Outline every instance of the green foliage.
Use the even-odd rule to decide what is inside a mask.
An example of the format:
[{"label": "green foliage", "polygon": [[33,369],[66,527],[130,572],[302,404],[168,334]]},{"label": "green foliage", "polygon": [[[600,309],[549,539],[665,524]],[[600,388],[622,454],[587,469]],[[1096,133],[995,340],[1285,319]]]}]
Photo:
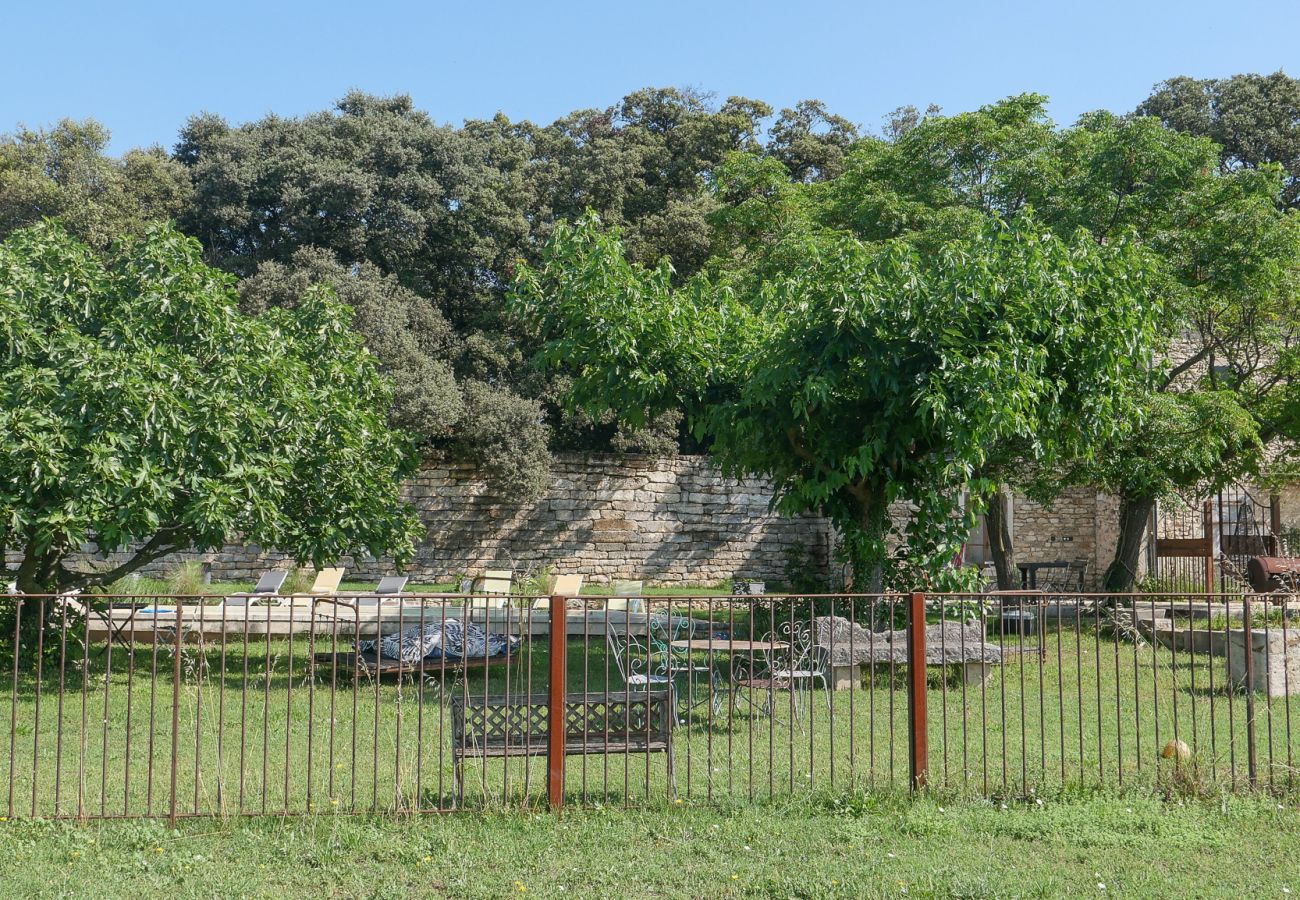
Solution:
[{"label": "green foliage", "polygon": [[549,456],[543,410],[538,402],[495,389],[485,382],[467,381],[464,386],[466,413],[456,434],[454,447],[465,457],[475,460],[493,484],[513,500],[539,497],[549,485]]},{"label": "green foliage", "polygon": [[825,567],[818,562],[808,547],[802,544],[794,544],[785,549],[781,592],[797,594],[810,594],[829,593],[832,588],[825,574]]},{"label": "green foliage", "polygon": [[1257,168],[1270,164],[1280,165],[1285,171],[1285,183],[1279,195],[1280,203],[1289,208],[1300,207],[1300,80],[1279,71],[1268,75],[1242,74],[1222,79],[1196,79],[1180,76],[1157,85],[1152,94],[1136,109],[1139,115],[1156,117],[1172,129],[1210,138],[1219,148],[1223,169]]},{"label": "green foliage", "polygon": [[[1047,500],[1069,481],[1099,486],[1122,498],[1121,516],[1168,492],[1196,490],[1259,470],[1271,442],[1274,464],[1291,452],[1300,430],[1296,348],[1299,343],[1300,222],[1276,207],[1285,187],[1278,168],[1220,163],[1220,151],[1208,137],[1167,129],[1157,119],[1089,113],[1073,127],[1058,131],[1047,117],[1042,96],[1024,95],[957,116],[919,118],[889,141],[861,141],[850,154],[844,175],[827,186],[811,205],[800,198],[780,202],[737,236],[745,248],[764,244],[795,254],[799,245],[785,237],[794,221],[803,235],[818,239],[827,229],[848,230],[866,240],[903,239],[929,254],[953,239],[968,240],[990,218],[1010,225],[1027,221],[1068,241],[1081,230],[1103,245],[1129,239],[1147,256],[1152,297],[1159,301],[1162,353],[1151,360],[1151,377],[1126,414],[1116,407],[1108,414],[1127,418],[1122,427],[1091,435],[1061,433],[1058,456],[1067,480],[1013,438],[988,455],[979,476],[1014,483]],[[1146,522],[1139,514],[1126,517],[1120,531]],[[1121,554],[1135,552],[1141,542],[1121,540]],[[1124,560],[1119,569],[1131,573],[1136,560]]]},{"label": "green foliage", "polygon": [[[12,234],[0,247],[0,542],[19,551],[19,586],[27,591],[107,584],[174,550],[218,548],[235,536],[320,564],[348,553],[408,554],[418,523],[397,497],[400,481],[416,464],[410,439],[383,422],[392,392],[358,337],[348,329],[353,313],[323,289],[308,290],[294,309],[275,309],[255,318],[239,314],[231,278],[202,264],[197,243],[164,226],[115,244],[103,259],[55,224],[43,224]],[[133,550],[128,561],[111,569],[80,573],[64,567],[65,557],[89,540],[103,551]]]},{"label": "green foliage", "polygon": [[[772,111],[763,103],[734,97],[720,104],[691,90],[645,89],[606,109],[579,110],[547,126],[495,117],[455,127],[438,125],[403,96],[348,95],[332,110],[298,118],[270,117],[235,128],[215,116],[197,116],[186,125],[175,155],[192,177],[195,198],[181,218],[184,229],[200,237],[211,260],[253,281],[242,290],[246,302],[281,304],[280,294],[298,294],[304,281],[329,283],[357,309],[356,325],[395,382],[394,422],[423,436],[429,445],[484,464],[497,486],[524,501],[536,497],[549,479],[548,457],[535,448],[660,453],[677,449],[679,414],[633,430],[608,417],[571,416],[557,402],[565,370],[544,378],[524,364],[538,338],[504,316],[503,294],[519,258],[532,260],[557,221],[576,218],[590,205],[623,230],[628,253],[648,265],[668,256],[680,278],[695,272],[711,254],[715,236],[709,218],[719,205],[709,189],[710,175],[732,151],[761,149],[760,121]],[[816,178],[835,171],[854,135],[853,127],[814,100],[785,111],[772,128],[769,150],[795,166],[799,177]]]},{"label": "green foliage", "polygon": [[90,119],[83,122],[65,120],[50,130],[23,129],[0,137],[0,239],[19,228],[35,224],[47,217],[57,217],[70,232],[101,252],[120,235],[141,230],[147,223],[177,217],[189,201],[191,190],[187,172],[158,147],[130,151],[118,160],[104,155],[110,136],[107,129]]},{"label": "green foliage", "polygon": [[822,101],[807,100],[799,102],[794,108],[783,109],[771,129],[767,152],[784,166],[795,182],[807,182],[833,179],[841,173],[846,153],[858,137],[857,127],[846,119],[830,112]]},{"label": "green foliage", "polygon": [[[707,438],[724,472],[770,477],[785,512],[823,511],[833,519],[859,572],[883,572],[886,583],[908,587],[944,584],[956,576],[947,564],[971,525],[957,510],[962,490],[981,487],[975,475],[1004,441],[1015,441],[1045,461],[1053,460],[1058,443],[1047,436],[1068,430],[1092,438],[1113,428],[1133,382],[1142,377],[1150,324],[1159,307],[1151,295],[1147,258],[1126,240],[1101,247],[1085,237],[1064,241],[1033,227],[990,229],[923,254],[902,240],[873,244],[850,238],[806,242],[799,259],[742,293],[701,274],[677,287],[667,264],[649,271],[626,260],[616,231],[604,231],[593,216],[574,229],[558,227],[538,268],[521,267],[516,293],[519,310],[548,338],[543,360],[580,368],[571,392],[573,403],[594,413],[612,409],[636,425],[651,411],[682,407],[695,434]],[[908,502],[915,513],[900,535],[889,520],[889,506]],[[891,536],[903,541],[903,553],[890,554]]]},{"label": "green foliage", "polygon": [[203,566],[195,561],[187,561],[179,565],[172,571],[167,579],[168,590],[175,594],[183,596],[203,594],[211,589],[204,579]]},{"label": "green foliage", "polygon": [[389,418],[396,427],[433,438],[450,434],[464,413],[464,401],[449,362],[458,340],[448,321],[430,303],[369,262],[347,269],[325,251],[316,249],[300,249],[285,263],[270,261],[262,263],[254,274],[239,283],[242,309],[257,314],[274,307],[292,308],[316,285],[326,285],[354,311],[353,328],[362,335],[369,350],[379,359],[395,390]]}]

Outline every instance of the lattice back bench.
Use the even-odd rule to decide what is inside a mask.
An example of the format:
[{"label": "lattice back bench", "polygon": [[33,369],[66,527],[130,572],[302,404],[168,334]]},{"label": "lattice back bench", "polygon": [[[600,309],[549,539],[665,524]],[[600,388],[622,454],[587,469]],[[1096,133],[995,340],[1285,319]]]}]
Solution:
[{"label": "lattice back bench", "polygon": [[[676,791],[671,731],[675,720],[675,702],[672,690],[622,690],[605,693],[569,694],[566,699],[564,755],[646,753],[665,752],[670,790]],[[549,728],[549,698],[544,693],[525,696],[452,696],[452,751],[458,797],[463,792],[463,765],[465,758],[492,758],[547,755]]]}]

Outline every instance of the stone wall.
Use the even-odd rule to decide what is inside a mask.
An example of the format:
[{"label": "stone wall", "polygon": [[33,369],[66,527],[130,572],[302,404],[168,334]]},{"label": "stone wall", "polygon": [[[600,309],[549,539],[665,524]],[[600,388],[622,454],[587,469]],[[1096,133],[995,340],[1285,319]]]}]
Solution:
[{"label": "stone wall", "polygon": [[414,567],[421,573],[475,572],[497,566],[581,574],[594,581],[639,577],[661,583],[707,584],[731,577],[780,582],[791,547],[801,546],[824,567],[829,543],[828,523],[819,517],[782,517],[770,512],[771,488],[761,480],[724,478],[703,457],[685,456],[668,459],[604,457],[561,457],[553,466],[554,480],[547,494],[535,504],[522,507],[492,492],[469,466],[449,464],[428,468],[407,487],[429,530]]},{"label": "stone wall", "polygon": [[[1099,590],[1102,575],[1112,559],[1118,540],[1118,500],[1091,488],[1069,488],[1049,506],[1012,492],[1011,528],[1015,559],[1018,564],[1064,561],[1073,564],[1086,563],[1084,586],[1086,590]],[[909,507],[897,502],[890,510],[891,518],[899,529],[905,525],[910,515]],[[1145,551],[1139,561],[1139,578],[1147,573],[1147,561]],[[994,574],[989,566],[988,576],[991,581]]]},{"label": "stone wall", "polygon": [[1087,580],[1092,586],[1100,572],[1108,565],[1116,544],[1116,510],[1108,498],[1089,488],[1071,488],[1048,507],[1022,496],[1013,496],[1013,527],[1017,562],[1046,562],[1062,560],[1074,563],[1087,561]]},{"label": "stone wall", "polygon": [[[840,574],[840,566],[830,564],[831,529],[823,517],[781,517],[770,512],[771,487],[759,479],[725,479],[700,456],[655,460],[642,456],[570,456],[555,460],[553,484],[538,503],[523,507],[496,493],[467,464],[430,464],[406,487],[406,495],[418,509],[427,529],[408,572],[418,582],[440,582],[493,567],[581,574],[594,583],[629,577],[664,584],[710,584],[730,577],[783,583],[788,555],[799,546],[824,573]],[[1051,507],[1014,495],[1012,531],[1018,563],[1088,560],[1087,589],[1096,590],[1117,544],[1117,500],[1089,488],[1067,490]],[[214,554],[179,554],[152,565],[146,574],[166,574],[182,561],[196,560],[210,565],[215,580],[251,580],[267,568],[290,568],[291,560],[253,545],[231,545]],[[368,580],[393,571],[392,561],[342,559],[351,579]],[[1281,490],[1283,524],[1300,527],[1300,484]],[[904,520],[908,510],[900,504],[891,513]],[[1139,577],[1146,575],[1148,558],[1141,555]],[[86,554],[101,565],[115,562]]]},{"label": "stone wall", "polygon": [[[799,545],[823,571],[827,566],[830,527],[822,517],[781,517],[770,511],[771,487],[761,480],[726,478],[699,456],[654,459],[631,456],[563,457],[554,461],[552,487],[540,501],[523,507],[492,491],[470,465],[428,464],[404,491],[428,528],[407,571],[415,581],[440,582],[489,568],[510,568],[519,573],[542,571],[582,574],[594,583],[629,577],[659,583],[708,584],[731,578],[782,582],[788,554]],[[214,581],[254,580],[264,569],[292,567],[292,560],[254,545],[231,545],[216,553],[186,553],[164,558],[143,571],[147,574],[163,574],[192,559],[210,565]],[[349,579],[370,580],[393,571],[392,561],[344,558]],[[86,556],[111,565],[119,556],[105,559]]]}]

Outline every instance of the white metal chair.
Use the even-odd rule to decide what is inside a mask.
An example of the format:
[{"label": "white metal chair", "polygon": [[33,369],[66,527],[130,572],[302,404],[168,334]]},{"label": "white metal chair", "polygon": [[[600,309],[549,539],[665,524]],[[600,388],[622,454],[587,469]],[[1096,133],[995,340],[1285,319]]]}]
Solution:
[{"label": "white metal chair", "polygon": [[[788,692],[795,719],[801,722],[803,711],[816,685],[820,683],[829,713],[831,701],[829,691],[830,649],[817,643],[811,629],[796,625],[780,629],[781,633],[765,635],[762,640],[774,648],[764,652],[761,661],[753,659],[753,672],[742,666],[733,676],[732,688],[736,698],[744,700],[767,715],[772,715],[779,709],[776,692]],[[755,702],[760,694],[762,702]]]},{"label": "white metal chair", "polygon": [[619,632],[607,622],[606,627],[608,648],[614,660],[619,674],[627,688],[649,688],[671,685],[671,679],[664,671],[665,667],[661,664],[656,664],[654,660],[655,652],[632,636]]}]

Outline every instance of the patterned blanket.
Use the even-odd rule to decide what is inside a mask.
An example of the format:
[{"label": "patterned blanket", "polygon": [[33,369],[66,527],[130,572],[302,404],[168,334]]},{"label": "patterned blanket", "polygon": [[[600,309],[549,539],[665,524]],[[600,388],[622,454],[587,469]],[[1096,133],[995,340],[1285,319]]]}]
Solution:
[{"label": "patterned blanket", "polygon": [[[520,639],[487,632],[479,625],[451,618],[414,627],[384,637],[378,642],[380,655],[385,658],[396,659],[406,663],[417,663],[421,659],[488,657],[506,655],[519,645]],[[359,653],[375,650],[376,641],[363,641],[358,644]]]}]

